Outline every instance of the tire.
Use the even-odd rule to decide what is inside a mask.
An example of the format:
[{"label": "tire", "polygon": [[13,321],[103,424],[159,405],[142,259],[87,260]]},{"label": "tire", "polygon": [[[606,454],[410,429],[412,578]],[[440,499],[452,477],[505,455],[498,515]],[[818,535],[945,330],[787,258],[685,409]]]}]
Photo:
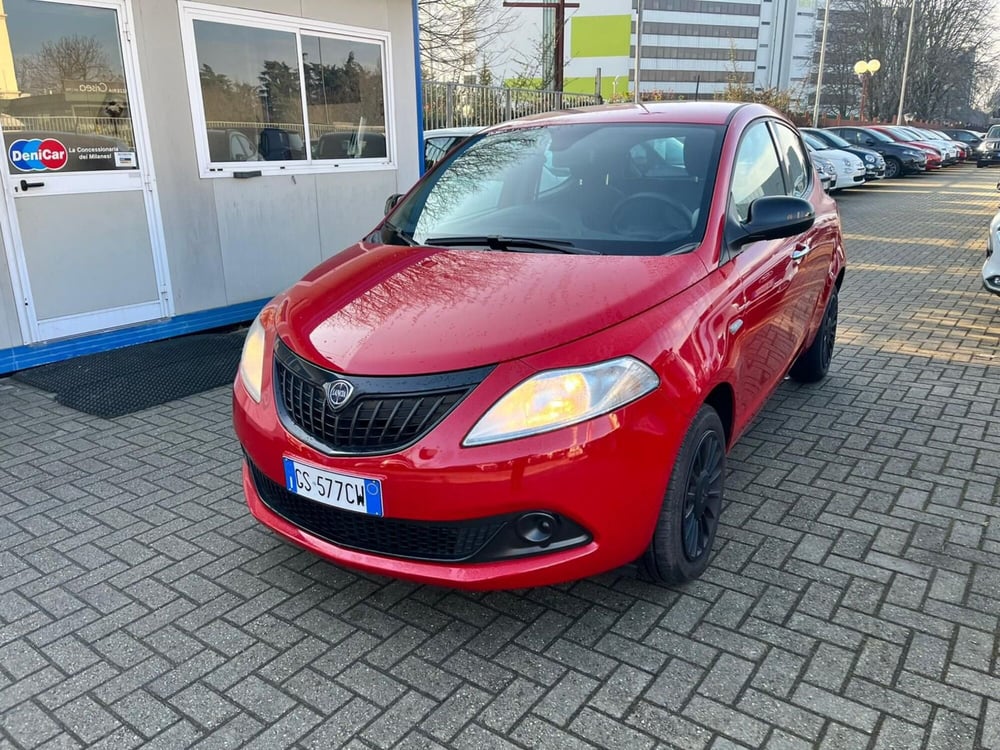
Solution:
[{"label": "tire", "polygon": [[886,157],[885,178],[888,179],[893,179],[902,176],[903,170],[902,163],[894,157]]},{"label": "tire", "polygon": [[977,161],[977,168],[983,168],[987,166],[989,165],[985,162],[983,162]]},{"label": "tire", "polygon": [[711,406],[702,405],[685,436],[675,462],[650,544],[638,561],[640,575],[646,579],[664,585],[673,585],[688,582],[700,576],[708,566],[722,508],[726,468],[725,431],[718,413]]},{"label": "tire", "polygon": [[818,331],[814,340],[808,349],[801,353],[788,374],[795,380],[802,383],[814,383],[823,379],[827,374],[831,363],[836,340],[839,302],[839,291],[835,285],[832,291]]}]

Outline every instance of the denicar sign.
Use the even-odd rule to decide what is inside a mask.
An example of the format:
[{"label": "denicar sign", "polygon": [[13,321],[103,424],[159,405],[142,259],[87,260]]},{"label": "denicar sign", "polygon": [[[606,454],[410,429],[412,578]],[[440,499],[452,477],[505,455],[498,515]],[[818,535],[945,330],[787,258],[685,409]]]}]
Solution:
[{"label": "denicar sign", "polygon": [[47,139],[15,140],[10,146],[8,152],[10,162],[15,169],[23,172],[59,170],[66,166],[68,159],[67,147],[58,139]]}]

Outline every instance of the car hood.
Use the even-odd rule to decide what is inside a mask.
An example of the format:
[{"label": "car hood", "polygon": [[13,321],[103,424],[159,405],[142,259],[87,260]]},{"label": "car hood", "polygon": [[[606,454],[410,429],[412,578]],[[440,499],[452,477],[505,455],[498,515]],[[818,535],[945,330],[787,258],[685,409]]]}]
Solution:
[{"label": "car hood", "polygon": [[327,260],[277,299],[277,333],[296,352],[310,361],[338,372],[361,375],[392,375],[443,372],[476,367],[527,356],[599,331],[635,315],[686,289],[707,273],[697,253],[653,257],[569,255],[545,253],[525,253],[359,244]]},{"label": "car hood", "polygon": [[856,168],[859,164],[863,164],[861,158],[845,150],[839,149],[825,149],[821,154],[830,158],[840,159],[842,164],[845,160],[850,164],[850,168]]}]

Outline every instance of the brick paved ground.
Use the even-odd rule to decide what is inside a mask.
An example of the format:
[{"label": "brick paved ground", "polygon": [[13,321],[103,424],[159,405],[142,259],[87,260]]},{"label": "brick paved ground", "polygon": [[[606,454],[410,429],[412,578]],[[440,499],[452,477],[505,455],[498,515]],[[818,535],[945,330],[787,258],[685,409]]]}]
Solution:
[{"label": "brick paved ground", "polygon": [[628,569],[574,584],[526,592],[467,595],[345,572],[279,541],[249,519],[237,485],[238,453],[229,426],[226,388],[110,422],[57,406],[49,395],[0,379],[0,748],[72,747],[449,748],[533,747],[688,748],[1000,748],[1000,663],[996,633],[1000,611],[1000,384],[1000,301],[979,289],[978,272],[997,172],[965,168],[858,190],[841,198],[851,264],[842,300],[841,345],[831,378],[817,387],[784,386],[731,457],[730,498],[714,564],[702,580],[679,591],[639,583]]}]

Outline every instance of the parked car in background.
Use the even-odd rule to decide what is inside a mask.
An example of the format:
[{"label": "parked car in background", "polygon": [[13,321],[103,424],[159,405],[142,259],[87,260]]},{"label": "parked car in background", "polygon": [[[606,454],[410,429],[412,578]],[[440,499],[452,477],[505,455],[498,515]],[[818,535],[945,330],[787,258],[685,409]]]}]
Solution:
[{"label": "parked car in background", "polygon": [[470,136],[480,131],[480,126],[442,129],[432,129],[424,132],[424,170],[428,170],[452,149]]},{"label": "parked car in background", "polygon": [[[1000,210],[994,216],[990,224],[987,238],[986,259],[982,269],[982,277],[984,288],[1000,296]],[[997,183],[997,190],[1000,191],[1000,183]]]},{"label": "parked car in background", "polygon": [[964,153],[964,148],[961,144],[928,129],[909,126],[897,126],[902,132],[910,134],[942,151],[943,164],[949,166],[962,160]]},{"label": "parked car in background", "polygon": [[986,167],[992,165],[1000,164],[1000,124],[991,126],[976,152],[976,159],[977,167]]},{"label": "parked car in background", "polygon": [[943,168],[944,159],[941,150],[912,135],[895,130],[893,126],[874,126],[868,126],[871,131],[881,133],[898,143],[923,151],[927,158],[926,168],[929,172]]},{"label": "parked car in background", "polygon": [[[252,514],[276,533],[332,562],[382,575],[471,589],[536,587],[584,577],[637,561],[646,578],[674,584],[697,578],[708,565],[725,500],[726,454],[788,373],[799,382],[819,382],[829,370],[836,336],[839,292],[846,266],[838,206],[821,188],[794,125],[770,107],[721,101],[590,107],[525,118],[467,139],[418,182],[364,240],[325,261],[264,307],[248,334],[233,392],[235,430],[244,450],[243,487]],[[673,155],[680,146],[682,173],[653,169],[654,155]]]},{"label": "parked car in background", "polygon": [[826,193],[830,193],[836,184],[836,168],[831,161],[819,155],[817,151],[810,149],[808,155],[816,171],[820,178],[823,189]]},{"label": "parked car in background", "polygon": [[237,129],[219,129],[207,129],[210,157],[212,161],[223,162],[241,162],[264,161],[264,157],[259,152],[257,147],[246,133]]},{"label": "parked car in background", "polygon": [[863,161],[858,157],[848,152],[830,148],[825,142],[806,133],[802,133],[803,139],[810,150],[818,153],[832,163],[836,171],[836,185],[831,185],[830,192],[842,190],[846,188],[863,184],[866,179],[866,171]]},{"label": "parked car in background", "polygon": [[917,174],[925,171],[927,164],[927,153],[921,149],[901,144],[883,133],[858,126],[837,126],[823,129],[839,136],[853,145],[870,148],[882,155],[886,162],[886,177],[890,179],[912,174]]},{"label": "parked car in background", "polygon": [[925,130],[935,137],[946,141],[958,147],[961,152],[960,157],[960,161],[967,161],[973,157],[974,150],[969,144],[950,136],[938,129],[929,128]]},{"label": "parked car in background", "polygon": [[313,159],[337,159],[386,158],[388,153],[385,133],[376,132],[366,132],[358,130],[331,131],[321,135],[313,148]]},{"label": "parked car in background", "polygon": [[818,128],[800,128],[800,132],[820,141],[829,148],[847,152],[861,159],[864,164],[866,181],[881,179],[885,177],[886,164],[883,156],[873,149],[854,145],[830,131]]},{"label": "parked car in background", "polygon": [[940,131],[954,140],[960,141],[970,147],[974,153],[983,140],[983,135],[972,130],[945,128]]}]

